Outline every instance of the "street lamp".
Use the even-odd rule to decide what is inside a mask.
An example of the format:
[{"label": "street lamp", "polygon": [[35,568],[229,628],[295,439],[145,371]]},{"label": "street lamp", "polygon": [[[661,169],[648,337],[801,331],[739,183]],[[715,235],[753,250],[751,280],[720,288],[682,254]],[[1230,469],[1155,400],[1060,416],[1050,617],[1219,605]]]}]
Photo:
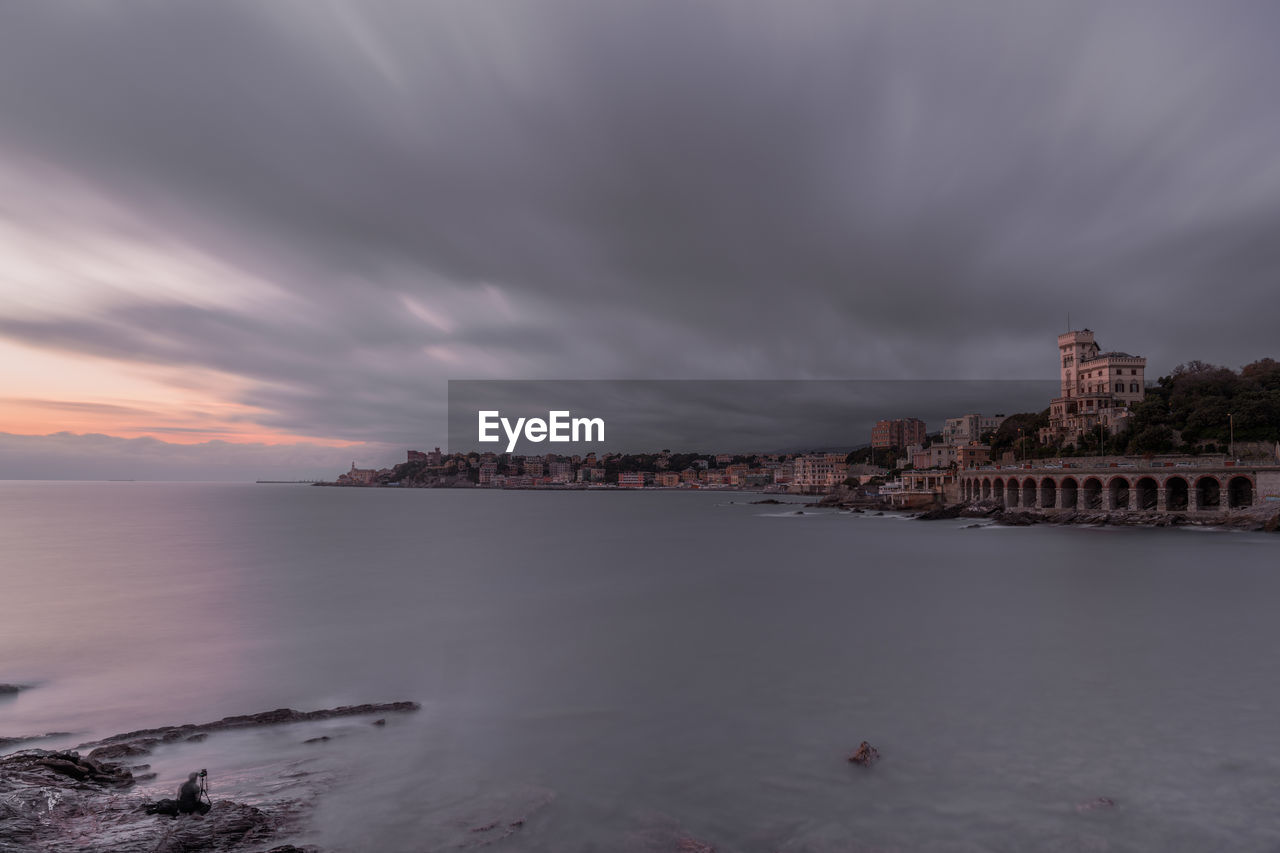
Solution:
[{"label": "street lamp", "polygon": [[1233,413],[1228,413],[1229,423],[1229,455],[1234,461],[1234,434]]}]

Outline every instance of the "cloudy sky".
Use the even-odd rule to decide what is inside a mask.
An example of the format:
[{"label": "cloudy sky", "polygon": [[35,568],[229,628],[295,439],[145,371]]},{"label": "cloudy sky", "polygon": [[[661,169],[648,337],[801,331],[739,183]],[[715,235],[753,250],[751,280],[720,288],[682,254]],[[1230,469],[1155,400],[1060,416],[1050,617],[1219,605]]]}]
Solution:
[{"label": "cloudy sky", "polygon": [[151,476],[329,475],[352,460],[385,465],[407,448],[444,444],[447,379],[1053,378],[1056,335],[1070,323],[1095,329],[1103,346],[1147,355],[1153,377],[1192,357],[1233,366],[1280,353],[1280,111],[1276,110],[1278,8],[1270,3],[866,3],[628,2],[273,3],[7,3],[0,6],[0,476],[60,475],[104,454]]}]

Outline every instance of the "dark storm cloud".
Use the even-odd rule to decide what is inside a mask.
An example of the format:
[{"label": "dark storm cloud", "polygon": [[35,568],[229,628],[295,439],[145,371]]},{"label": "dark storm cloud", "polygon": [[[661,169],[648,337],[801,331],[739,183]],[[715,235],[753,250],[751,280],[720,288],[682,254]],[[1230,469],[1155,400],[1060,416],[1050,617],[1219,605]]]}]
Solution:
[{"label": "dark storm cloud", "polygon": [[[0,318],[0,335],[45,346],[158,363],[211,367],[252,380],[241,402],[269,409],[268,425],[318,435],[413,444],[442,440],[445,378],[578,378],[1053,377],[1055,334],[1071,321],[1094,328],[1105,346],[1149,355],[1153,376],[1190,357],[1236,365],[1274,352],[1280,212],[1280,116],[1274,109],[1276,11],[1261,5],[801,3],[797,4],[540,2],[525,4],[6,4],[0,16],[0,167],[41,162],[129,209],[144,230],[192,245],[285,294],[269,307],[201,306],[138,299],[99,310]],[[0,206],[13,218],[59,188],[42,184]],[[61,211],[79,227],[93,227],[92,212]]]}]

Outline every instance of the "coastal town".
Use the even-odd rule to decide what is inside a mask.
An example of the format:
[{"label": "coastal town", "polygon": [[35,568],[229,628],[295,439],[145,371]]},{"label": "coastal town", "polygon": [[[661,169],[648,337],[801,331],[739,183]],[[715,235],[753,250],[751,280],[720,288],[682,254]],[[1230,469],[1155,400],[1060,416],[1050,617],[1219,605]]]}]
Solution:
[{"label": "coastal town", "polygon": [[405,463],[382,469],[352,468],[327,485],[373,487],[523,489],[712,489],[834,497],[847,504],[922,510],[958,504],[988,503],[1001,508],[1056,513],[1119,511],[1200,514],[1259,506],[1280,507],[1280,364],[1269,358],[1252,363],[1238,372],[1192,361],[1152,384],[1145,379],[1146,358],[1102,349],[1089,328],[1057,336],[1060,388],[1042,412],[1008,414],[970,412],[946,418],[932,430],[925,421],[901,412],[877,421],[862,444],[851,451],[731,453],[679,452],[521,455],[487,452],[408,451]]}]

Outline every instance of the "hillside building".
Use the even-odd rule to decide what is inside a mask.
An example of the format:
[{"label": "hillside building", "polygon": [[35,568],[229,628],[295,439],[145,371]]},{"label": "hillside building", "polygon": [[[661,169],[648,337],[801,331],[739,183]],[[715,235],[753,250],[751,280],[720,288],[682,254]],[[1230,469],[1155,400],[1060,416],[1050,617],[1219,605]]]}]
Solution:
[{"label": "hillside building", "polygon": [[1058,337],[1060,364],[1060,395],[1050,402],[1049,426],[1040,432],[1041,443],[1058,442],[1075,443],[1083,435],[1103,429],[1109,434],[1117,433],[1130,415],[1130,408],[1145,398],[1145,358],[1118,351],[1102,351],[1090,329],[1068,331]]},{"label": "hillside building", "polygon": [[903,450],[913,445],[923,445],[926,435],[925,421],[915,418],[879,420],[872,429],[871,446],[876,449],[893,448]]}]

